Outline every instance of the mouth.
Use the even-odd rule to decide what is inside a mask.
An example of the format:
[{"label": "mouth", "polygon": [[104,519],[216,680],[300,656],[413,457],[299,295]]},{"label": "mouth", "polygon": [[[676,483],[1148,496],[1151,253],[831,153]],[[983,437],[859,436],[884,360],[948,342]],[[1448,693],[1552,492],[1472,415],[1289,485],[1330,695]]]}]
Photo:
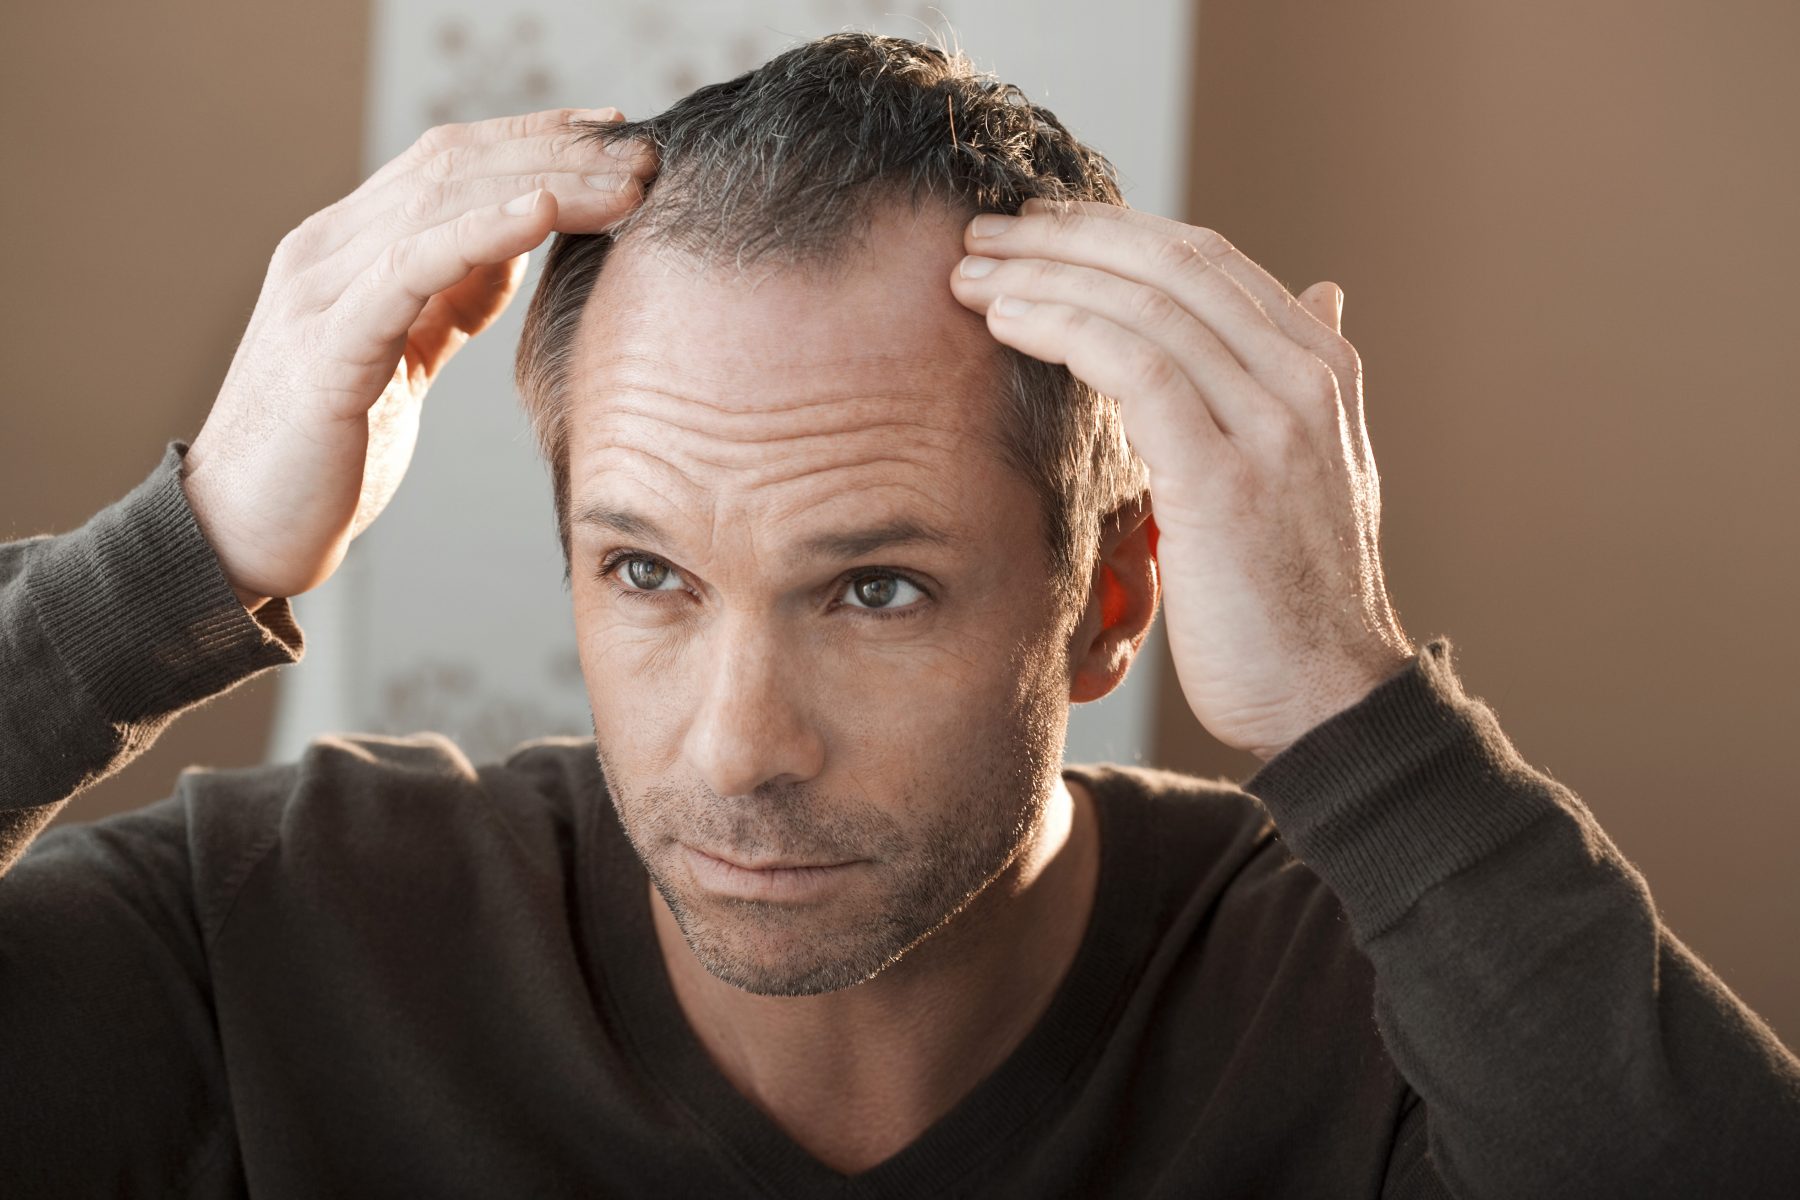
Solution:
[{"label": "mouth", "polygon": [[730,866],[749,871],[819,869],[823,869],[846,865],[857,860],[823,861],[805,861],[797,859],[773,858],[750,860],[723,853],[706,851],[688,847],[705,856]]},{"label": "mouth", "polygon": [[694,882],[702,889],[715,894],[743,899],[771,901],[796,901],[810,899],[843,884],[861,868],[867,865],[865,860],[826,862],[778,858],[738,861],[682,844],[680,848]]}]

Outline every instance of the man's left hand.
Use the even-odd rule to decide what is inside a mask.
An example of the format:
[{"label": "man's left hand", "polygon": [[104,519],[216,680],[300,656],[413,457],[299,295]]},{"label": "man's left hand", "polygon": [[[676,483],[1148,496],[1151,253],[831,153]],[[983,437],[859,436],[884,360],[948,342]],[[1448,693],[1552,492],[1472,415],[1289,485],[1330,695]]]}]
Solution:
[{"label": "man's left hand", "polygon": [[1200,723],[1222,742],[1267,760],[1401,670],[1415,654],[1387,597],[1378,548],[1379,482],[1364,423],[1360,357],[1340,332],[1342,293],[1334,283],[1316,283],[1297,298],[1217,233],[1109,203],[1029,201],[1018,217],[982,213],[965,228],[965,257],[951,280],[956,298],[985,317],[995,339],[1041,360],[1065,364],[1075,377],[1117,401],[1128,439],[1149,468],[1154,540],[1173,660],[1184,695]]}]

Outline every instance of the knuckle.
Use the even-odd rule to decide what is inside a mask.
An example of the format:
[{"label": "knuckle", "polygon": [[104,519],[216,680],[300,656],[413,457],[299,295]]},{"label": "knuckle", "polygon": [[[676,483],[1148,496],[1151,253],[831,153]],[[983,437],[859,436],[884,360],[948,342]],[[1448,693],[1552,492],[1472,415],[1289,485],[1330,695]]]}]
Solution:
[{"label": "knuckle", "polygon": [[1065,336],[1072,338],[1080,336],[1093,323],[1093,315],[1085,309],[1078,306],[1058,306],[1061,310],[1061,322]]},{"label": "knuckle", "polygon": [[288,293],[292,302],[301,310],[313,310],[324,306],[333,298],[325,293],[328,286],[327,277],[322,264],[314,261],[290,276]]},{"label": "knuckle", "polygon": [[1141,285],[1133,290],[1127,303],[1127,310],[1132,323],[1147,327],[1160,327],[1171,323],[1175,319],[1177,307],[1172,299],[1160,289]]},{"label": "knuckle", "polygon": [[425,161],[422,173],[426,179],[440,183],[456,178],[463,170],[468,152],[466,146],[448,146],[433,152]]},{"label": "knuckle", "polygon": [[342,201],[337,201],[307,216],[298,228],[313,236],[320,236],[339,220],[342,210]]},{"label": "knuckle", "polygon": [[1209,262],[1216,261],[1232,253],[1235,247],[1217,231],[1202,227],[1196,227],[1190,239],[1197,252]]},{"label": "knuckle", "polygon": [[411,228],[431,224],[449,198],[449,187],[440,183],[412,190],[405,197],[398,215],[404,226]]},{"label": "knuckle", "polygon": [[1017,273],[1019,283],[1014,286],[1029,294],[1048,298],[1060,291],[1058,283],[1070,280],[1071,271],[1063,264],[1048,260],[1031,260],[1010,262],[1004,259],[1000,262],[1002,269],[1012,266]]},{"label": "knuckle", "polygon": [[372,275],[378,284],[387,285],[399,280],[411,252],[409,239],[386,244],[377,256],[371,268]]},{"label": "knuckle", "polygon": [[414,144],[415,151],[423,158],[427,158],[443,150],[464,140],[464,126],[456,123],[445,123],[430,127],[421,134]]},{"label": "knuckle", "polygon": [[271,267],[283,270],[291,269],[301,256],[301,245],[302,233],[299,225],[283,235],[276,244],[270,260]]},{"label": "knuckle", "polygon": [[1048,198],[1038,198],[1033,211],[1046,217],[1051,223],[1060,228],[1069,226],[1082,218],[1084,214],[1076,205],[1076,201]]},{"label": "knuckle", "polygon": [[1149,391],[1160,391],[1170,387],[1177,381],[1178,371],[1172,359],[1160,348],[1146,342],[1137,346],[1130,352],[1127,367],[1130,375]]},{"label": "knuckle", "polygon": [[1197,273],[1208,268],[1209,264],[1193,240],[1185,238],[1162,241],[1157,252],[1157,266],[1163,271],[1178,275],[1190,272]]},{"label": "knuckle", "polygon": [[527,113],[523,114],[509,114],[491,119],[488,128],[496,132],[503,140],[512,140],[530,137],[539,132],[538,123],[540,119],[537,114]]},{"label": "knuckle", "polygon": [[1328,364],[1320,358],[1309,355],[1300,368],[1302,383],[1307,399],[1318,404],[1335,404],[1338,398],[1337,375]]},{"label": "knuckle", "polygon": [[1280,400],[1271,398],[1259,406],[1254,422],[1258,442],[1272,452],[1276,460],[1289,464],[1310,445],[1307,432],[1296,411]]},{"label": "knuckle", "polygon": [[315,257],[320,243],[321,224],[316,214],[307,218],[283,235],[277,243],[269,264],[284,274],[298,273]]}]

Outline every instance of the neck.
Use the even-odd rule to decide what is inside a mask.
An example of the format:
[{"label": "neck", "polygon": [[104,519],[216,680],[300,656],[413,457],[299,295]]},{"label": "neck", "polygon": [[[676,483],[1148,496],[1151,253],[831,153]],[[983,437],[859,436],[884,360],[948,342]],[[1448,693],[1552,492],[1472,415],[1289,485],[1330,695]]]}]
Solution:
[{"label": "neck", "polygon": [[728,1080],[816,1158],[846,1174],[869,1168],[910,1143],[1004,1061],[1043,1015],[1076,954],[1092,907],[1098,872],[1098,828],[1091,797],[1081,784],[1059,780],[1038,831],[1009,868],[951,922],[870,981],[840,991],[809,997],[770,997],[744,992],[713,977],[694,957],[660,894],[650,888],[656,934],[675,995],[690,1026]]}]

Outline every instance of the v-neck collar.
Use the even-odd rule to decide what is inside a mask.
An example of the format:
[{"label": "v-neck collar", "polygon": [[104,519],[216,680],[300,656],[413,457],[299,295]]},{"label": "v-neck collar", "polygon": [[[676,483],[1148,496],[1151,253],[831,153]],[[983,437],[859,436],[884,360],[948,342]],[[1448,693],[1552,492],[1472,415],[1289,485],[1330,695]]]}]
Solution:
[{"label": "v-neck collar", "polygon": [[621,1018],[623,1050],[639,1072],[735,1158],[751,1182],[779,1197],[911,1197],[951,1193],[962,1179],[1007,1148],[1010,1140],[1044,1110],[1062,1101],[1073,1077],[1089,1062],[1129,994],[1128,980],[1143,968],[1153,934],[1154,880],[1160,877],[1157,840],[1147,826],[1144,809],[1119,793],[1138,786],[1107,766],[1064,766],[1063,775],[1085,784],[1093,797],[1100,840],[1100,859],[1092,909],[1079,949],[1044,1014],[1005,1060],[914,1141],[869,1169],[847,1176],[816,1159],[731,1084],[709,1056],[679,1006],[654,932],[647,874],[625,836],[603,787],[584,804],[582,840],[590,866],[579,882],[595,967],[588,975],[606,992]]}]

